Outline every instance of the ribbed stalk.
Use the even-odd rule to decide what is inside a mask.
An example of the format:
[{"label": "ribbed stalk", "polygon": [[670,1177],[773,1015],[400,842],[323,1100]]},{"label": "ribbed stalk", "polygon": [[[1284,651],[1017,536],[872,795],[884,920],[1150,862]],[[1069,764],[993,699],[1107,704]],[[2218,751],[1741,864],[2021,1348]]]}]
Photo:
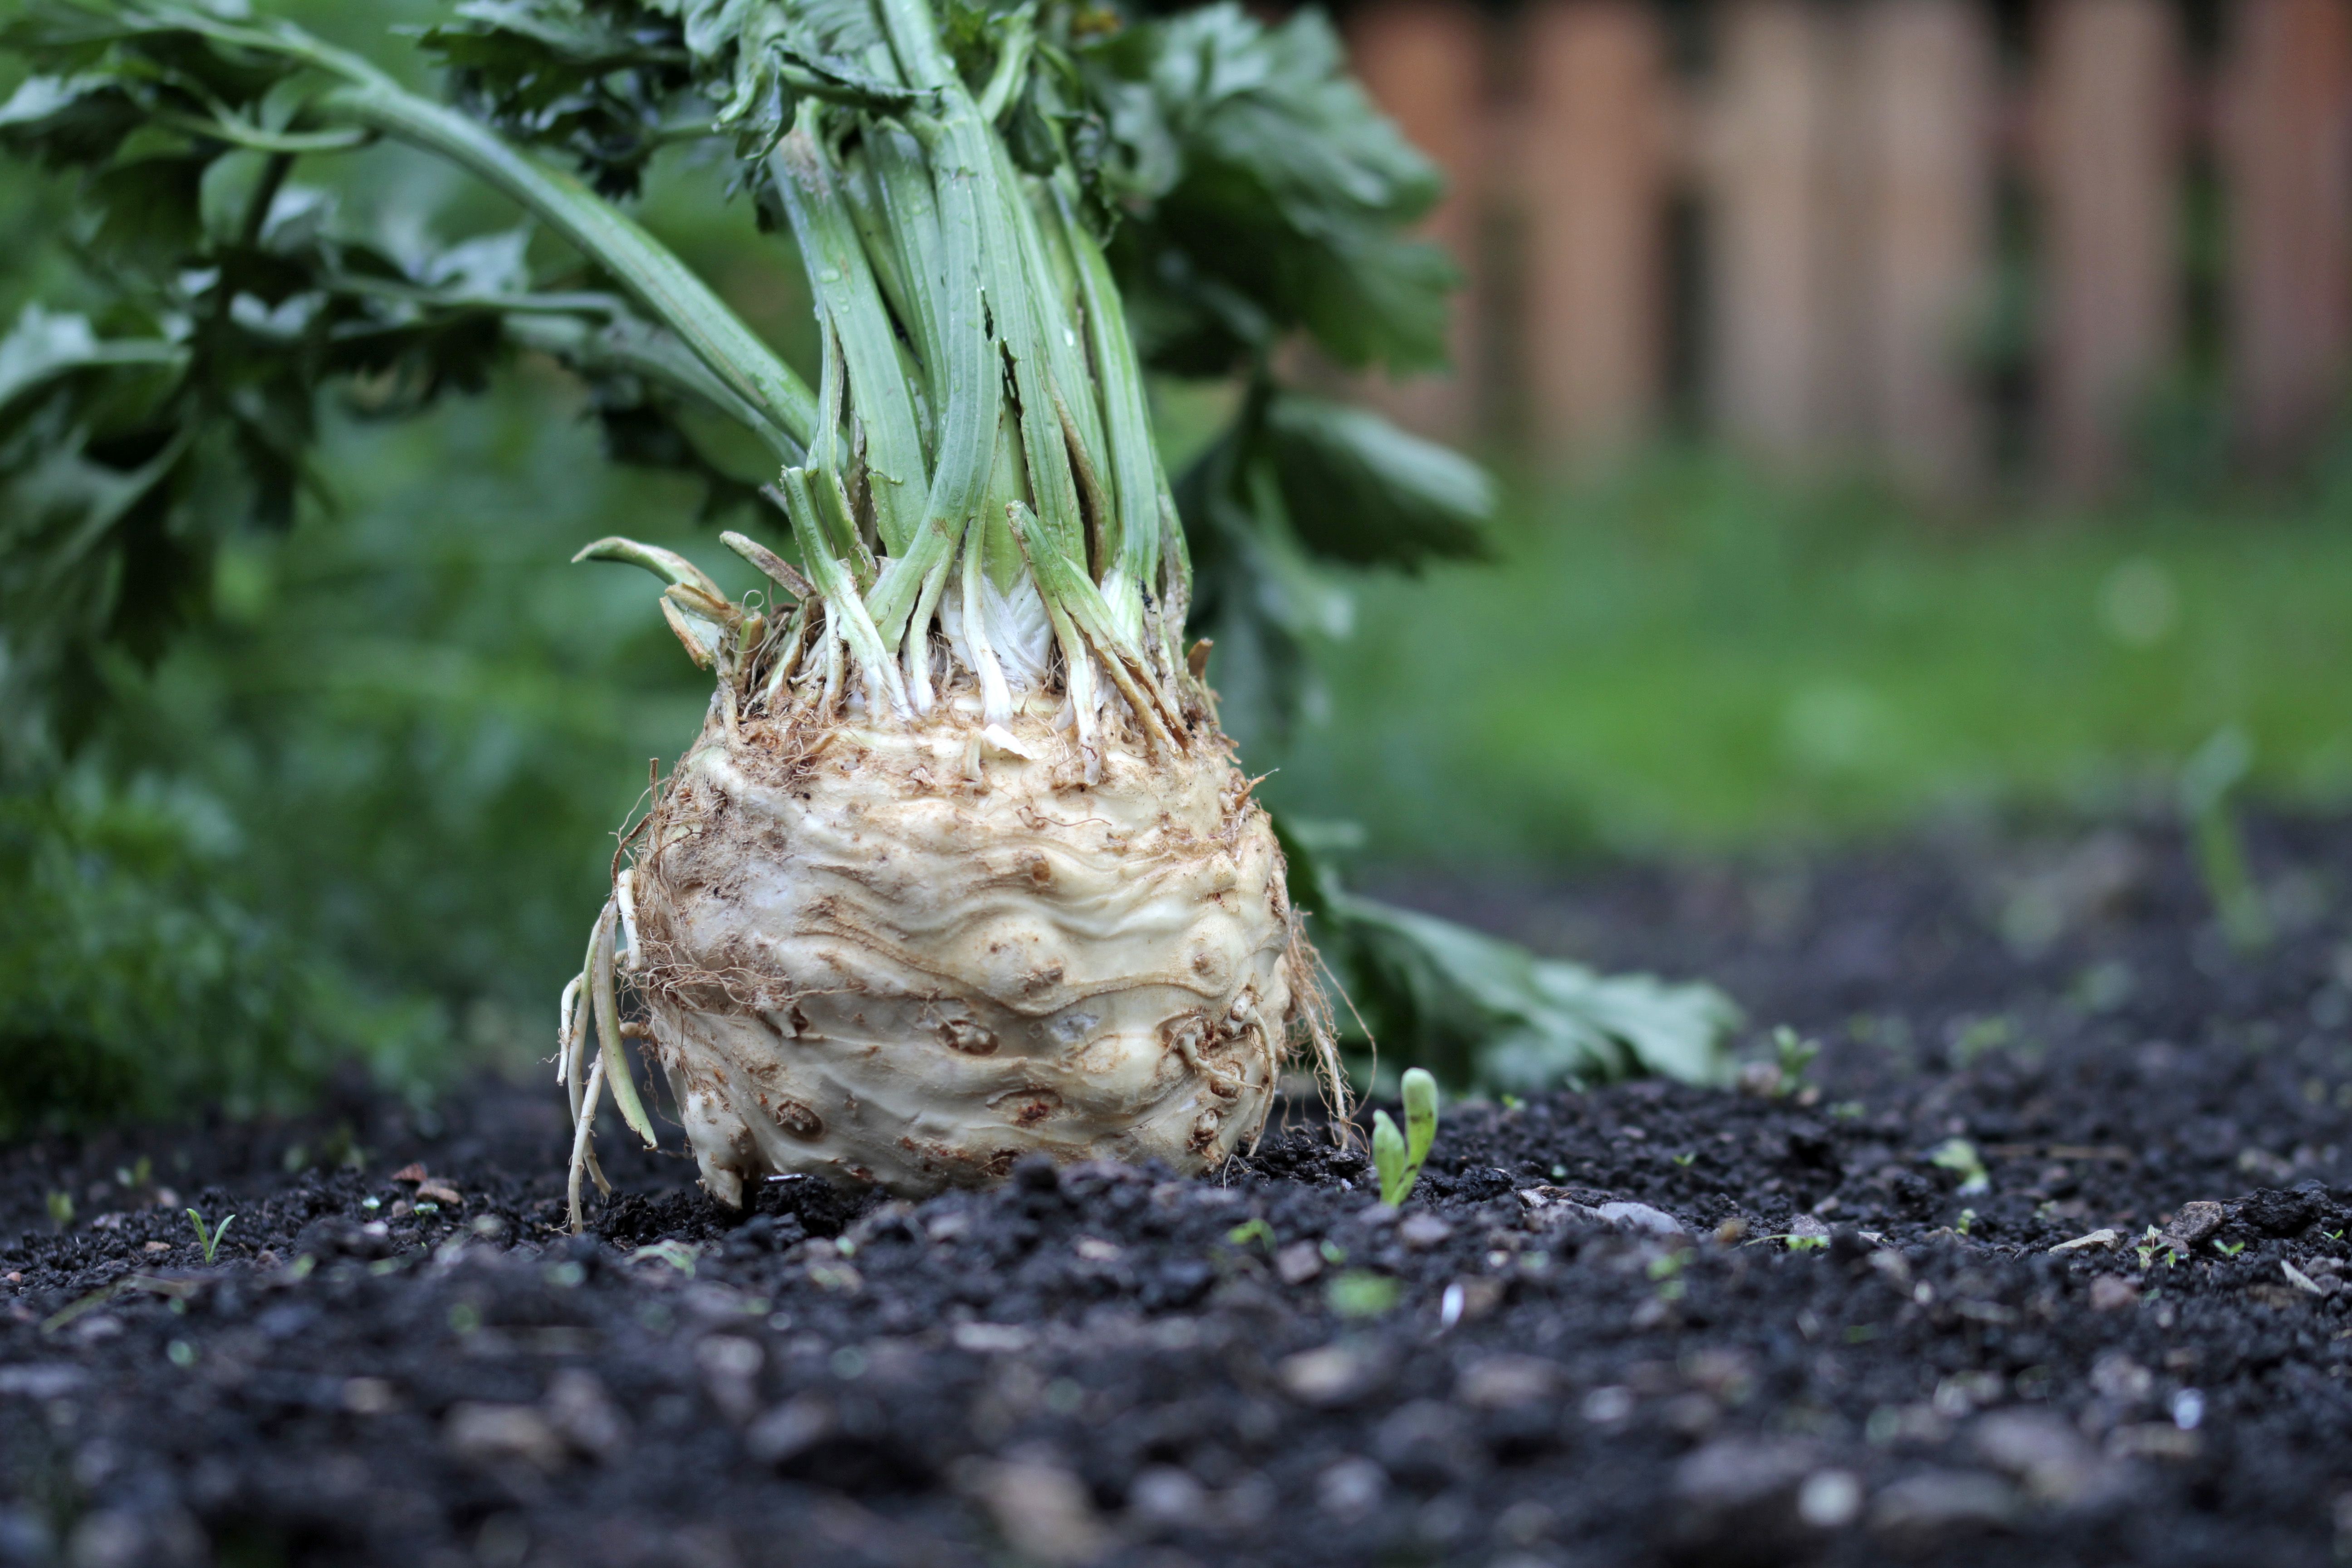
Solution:
[{"label": "ribbed stalk", "polygon": [[[1152,748],[1181,743],[1177,665],[1162,598],[1184,596],[1185,563],[1163,543],[1171,523],[1137,360],[1108,267],[1067,191],[1018,171],[990,121],[1012,98],[1029,60],[1025,30],[1010,28],[986,88],[976,97],[943,54],[926,0],[877,0],[903,86],[919,96],[903,116],[806,102],[767,167],[800,248],[828,350],[809,458],[856,499],[882,558],[864,605],[881,642],[902,649],[906,683],[918,710],[929,708],[928,620],[950,595],[992,721],[1010,711],[997,612],[1036,593],[1061,653],[1073,720],[1093,752],[1095,674],[1108,678]],[[820,519],[803,531],[817,546],[840,552],[846,535]],[[821,509],[826,494],[812,475],[812,496]]]}]

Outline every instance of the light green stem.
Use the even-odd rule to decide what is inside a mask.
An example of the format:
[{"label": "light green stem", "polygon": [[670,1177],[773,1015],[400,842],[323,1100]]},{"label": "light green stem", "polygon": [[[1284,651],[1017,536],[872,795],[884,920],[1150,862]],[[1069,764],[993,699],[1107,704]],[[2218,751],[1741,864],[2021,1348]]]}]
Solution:
[{"label": "light green stem", "polygon": [[372,129],[449,159],[520,203],[606,271],[671,331],[739,398],[804,447],[813,440],[816,421],[816,401],[803,382],[681,260],[633,220],[571,177],[536,163],[472,120],[383,80],[357,80],[324,94],[316,106],[327,115]]}]

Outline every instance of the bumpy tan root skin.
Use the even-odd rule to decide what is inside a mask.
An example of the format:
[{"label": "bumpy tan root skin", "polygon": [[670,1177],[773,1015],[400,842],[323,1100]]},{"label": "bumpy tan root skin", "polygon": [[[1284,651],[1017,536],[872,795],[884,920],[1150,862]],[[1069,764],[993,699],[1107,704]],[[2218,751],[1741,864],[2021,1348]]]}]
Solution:
[{"label": "bumpy tan root skin", "polygon": [[1262,1128],[1291,1038],[1316,1001],[1271,826],[1210,725],[1185,754],[1147,760],[1109,747],[1094,784],[1070,736],[1033,713],[986,737],[976,716],[946,709],[912,727],[713,721],[662,795],[637,860],[635,986],[708,1190],[731,1205],[763,1173],[805,1173],[915,1195],[1002,1176],[1022,1154],[1164,1162],[1181,1173],[1212,1168]]}]

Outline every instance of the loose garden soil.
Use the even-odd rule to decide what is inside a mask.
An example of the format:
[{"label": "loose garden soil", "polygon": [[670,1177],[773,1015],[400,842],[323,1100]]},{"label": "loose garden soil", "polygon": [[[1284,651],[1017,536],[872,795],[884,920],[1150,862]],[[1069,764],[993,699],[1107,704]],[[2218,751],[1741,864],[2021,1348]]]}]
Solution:
[{"label": "loose garden soil", "polygon": [[[132,1130],[0,1152],[0,1563],[187,1564],[1409,1564],[2332,1563],[2352,1540],[2352,948],[2345,947],[2352,823],[2263,822],[2253,846],[2280,932],[2252,955],[2222,941],[2177,836],[2160,826],[1942,835],[1819,860],[1629,869],[1557,888],[1413,887],[1420,903],[1610,964],[1717,977],[1749,1009],[1757,1054],[1783,1022],[1828,1047],[1803,1079],[1713,1091],[1653,1083],[1447,1110],[1428,1172],[1402,1215],[1376,1207],[1367,1163],[1300,1119],[1213,1181],[1126,1168],[1024,1166],[1004,1186],[906,1205],[777,1180],[740,1215],[705,1200],[687,1163],[600,1140],[617,1189],[580,1239],[562,1229],[565,1119],[553,1084],[486,1085],[423,1112],[355,1090],[303,1122]],[[183,1211],[191,1205],[228,1230],[208,1267]]]}]

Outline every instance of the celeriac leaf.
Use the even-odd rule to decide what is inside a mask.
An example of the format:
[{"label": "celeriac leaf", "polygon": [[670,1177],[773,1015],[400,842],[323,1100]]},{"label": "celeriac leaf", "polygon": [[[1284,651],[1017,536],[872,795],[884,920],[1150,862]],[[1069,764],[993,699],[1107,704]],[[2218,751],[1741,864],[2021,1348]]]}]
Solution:
[{"label": "celeriac leaf", "polygon": [[1700,1085],[1725,1082],[1731,1069],[1727,1047],[1741,1016],[1736,1005],[1710,984],[1664,982],[1647,975],[1606,976],[1568,961],[1539,957],[1522,947],[1445,920],[1350,893],[1311,844],[1313,826],[1277,818],[1294,902],[1308,912],[1311,933],[1346,996],[1336,1011],[1343,1025],[1360,1023],[1358,1045],[1376,1044],[1384,1059],[1425,1067],[1459,1089],[1524,1094],[1654,1073]]},{"label": "celeriac leaf", "polygon": [[1133,309],[1153,327],[1146,355],[1201,367],[1272,348],[1272,335],[1303,326],[1330,355],[1348,365],[1383,363],[1401,372],[1444,363],[1445,302],[1457,279],[1441,250],[1402,234],[1434,205],[1443,186],[1434,168],[1411,147],[1345,71],[1344,50],[1326,16],[1307,9],[1270,28],[1228,2],[1133,26],[1083,52],[1101,118],[1118,152],[1100,176],[1111,201],[1126,209],[1113,249]]},{"label": "celeriac leaf", "polygon": [[1491,483],[1481,468],[1448,448],[1412,435],[1369,410],[1295,393],[1277,393],[1266,407],[1262,440],[1277,478],[1289,525],[1302,545],[1317,557],[1350,563],[1415,568],[1430,558],[1468,558],[1484,554],[1494,500]]}]

